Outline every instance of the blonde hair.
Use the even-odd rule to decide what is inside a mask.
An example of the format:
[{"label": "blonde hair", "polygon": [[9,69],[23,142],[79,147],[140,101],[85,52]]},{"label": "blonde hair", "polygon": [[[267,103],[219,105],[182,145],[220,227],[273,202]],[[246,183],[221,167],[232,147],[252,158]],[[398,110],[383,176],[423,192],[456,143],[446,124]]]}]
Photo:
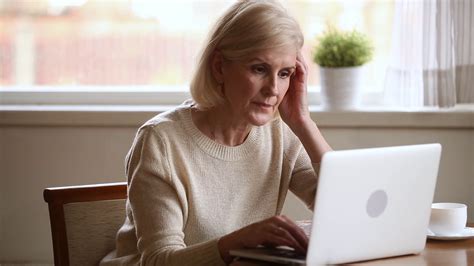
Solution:
[{"label": "blonde hair", "polygon": [[284,7],[274,1],[243,0],[236,3],[227,10],[221,18],[217,21],[206,42],[199,61],[190,86],[192,97],[198,108],[203,109],[208,109],[226,102],[221,91],[221,86],[214,78],[211,68],[211,60],[215,51],[219,51],[224,58],[228,60],[239,60],[244,59],[258,52],[269,49],[285,47],[293,47],[298,51],[303,45],[304,39],[299,26],[295,19],[288,14]]}]

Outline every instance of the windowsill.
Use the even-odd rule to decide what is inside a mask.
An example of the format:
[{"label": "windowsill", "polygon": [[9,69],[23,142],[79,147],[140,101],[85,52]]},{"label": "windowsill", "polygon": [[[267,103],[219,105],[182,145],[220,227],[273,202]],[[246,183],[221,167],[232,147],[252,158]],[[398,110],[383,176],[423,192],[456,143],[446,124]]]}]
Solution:
[{"label": "windowsill", "polygon": [[[171,109],[173,105],[160,105],[156,106],[146,105],[91,105],[87,106],[81,105],[0,105],[0,127],[11,126],[86,126],[109,127],[137,127],[156,114]],[[446,109],[431,108],[409,109],[365,108],[353,111],[327,111],[318,106],[310,106],[312,119],[321,127],[328,128],[366,128],[370,127],[385,128],[441,128],[474,129],[474,105],[461,105],[454,108]]]}]

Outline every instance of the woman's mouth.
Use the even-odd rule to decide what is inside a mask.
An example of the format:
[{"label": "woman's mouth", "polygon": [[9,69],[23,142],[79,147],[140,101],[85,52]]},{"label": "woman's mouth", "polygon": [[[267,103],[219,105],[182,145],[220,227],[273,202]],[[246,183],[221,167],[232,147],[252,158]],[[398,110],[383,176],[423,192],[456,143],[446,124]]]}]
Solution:
[{"label": "woman's mouth", "polygon": [[253,102],[253,104],[254,104],[260,108],[268,110],[266,109],[272,109],[273,107],[273,105],[265,103],[259,102]]}]

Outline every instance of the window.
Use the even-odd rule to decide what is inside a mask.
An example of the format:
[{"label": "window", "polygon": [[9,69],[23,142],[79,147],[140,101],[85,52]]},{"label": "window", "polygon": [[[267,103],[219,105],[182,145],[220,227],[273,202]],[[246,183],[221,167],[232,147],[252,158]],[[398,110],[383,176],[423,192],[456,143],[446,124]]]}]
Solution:
[{"label": "window", "polygon": [[[0,85],[5,102],[16,103],[26,102],[39,103],[75,103],[134,104],[177,103],[188,96],[186,93],[198,53],[211,25],[233,1],[213,1],[95,0],[0,0]],[[393,6],[393,0],[380,1],[370,0],[334,1],[330,0],[308,1],[282,1],[300,23],[305,36],[304,54],[310,68],[309,83],[311,92],[317,96],[319,80],[318,67],[312,61],[312,51],[317,35],[323,31],[328,23],[347,29],[356,28],[369,34],[376,49],[374,59],[367,67],[367,93],[382,93],[385,65],[389,54]],[[54,95],[62,95],[56,102]]]}]

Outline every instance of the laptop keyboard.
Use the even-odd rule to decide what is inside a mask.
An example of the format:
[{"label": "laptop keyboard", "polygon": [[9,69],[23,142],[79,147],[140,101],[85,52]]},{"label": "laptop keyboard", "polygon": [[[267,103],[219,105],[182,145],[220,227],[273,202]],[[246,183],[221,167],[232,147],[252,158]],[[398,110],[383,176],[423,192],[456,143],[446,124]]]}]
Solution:
[{"label": "laptop keyboard", "polygon": [[284,249],[272,249],[268,252],[272,255],[289,258],[295,259],[299,259],[303,260],[307,257],[306,256],[305,254],[298,253],[292,250]]}]

